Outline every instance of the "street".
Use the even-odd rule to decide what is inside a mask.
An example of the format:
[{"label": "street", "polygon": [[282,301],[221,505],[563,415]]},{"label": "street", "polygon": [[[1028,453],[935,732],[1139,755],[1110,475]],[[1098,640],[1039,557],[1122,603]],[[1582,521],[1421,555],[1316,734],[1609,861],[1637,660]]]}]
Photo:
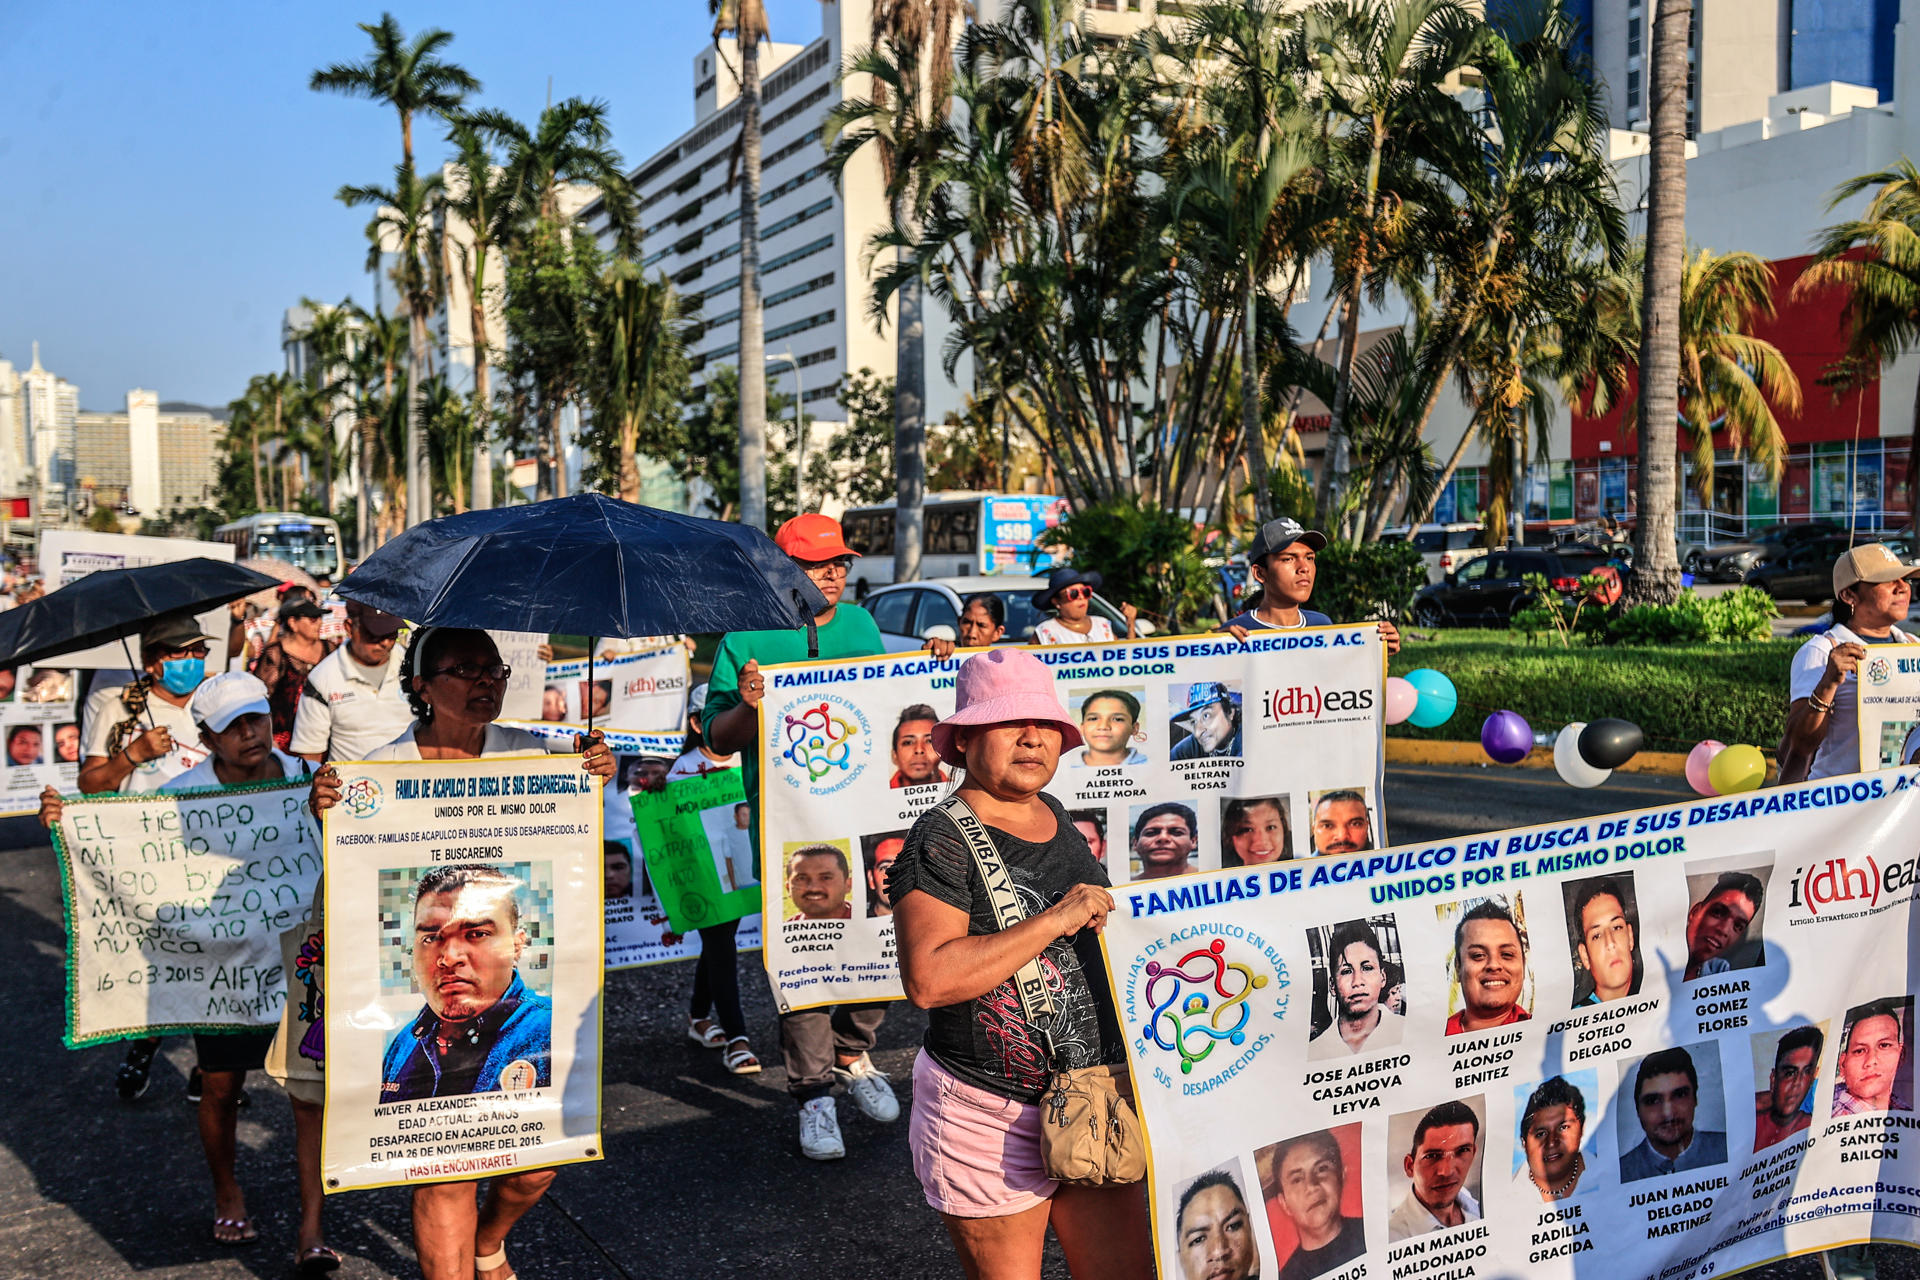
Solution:
[{"label": "street", "polygon": [[[906,1119],[883,1129],[841,1104],[848,1158],[823,1166],[798,1156],[793,1106],[786,1100],[771,1000],[757,974],[742,974],[755,1047],[769,1066],[759,1077],[734,1078],[683,1035],[690,963],[611,973],[606,988],[605,1162],[563,1169],[552,1191],[515,1232],[510,1252],[525,1280],[631,1277],[825,1275],[856,1278],[959,1275],[940,1223],[919,1197],[905,1142]],[[28,820],[7,820],[0,828],[0,962],[12,979],[13,1026],[3,1079],[11,1104],[0,1115],[0,1276],[52,1280],[104,1280],[108,1277],[278,1277],[289,1273],[296,1202],[290,1108],[277,1086],[257,1073],[239,1126],[240,1172],[262,1240],[241,1250],[211,1243],[211,1195],[182,1087],[193,1049],[185,1038],[169,1039],[146,1097],[129,1106],[111,1092],[120,1045],[70,1052],[60,1045],[64,970],[61,895],[51,853]],[[1421,841],[1555,818],[1675,802],[1690,794],[1680,779],[1625,775],[1592,792],[1576,791],[1546,772],[1422,766],[1389,771],[1388,816],[1396,841]],[[392,1189],[335,1196],[327,1202],[329,1241],[346,1256],[343,1278],[413,1276],[407,1194]],[[891,1074],[904,1106],[922,1017],[900,1004],[883,1029],[875,1061]],[[1882,1275],[1919,1275],[1906,1253],[1888,1248]],[[1806,1260],[1769,1271],[1782,1279],[1817,1276],[1817,1266]],[[1056,1251],[1045,1275],[1066,1277]]]}]

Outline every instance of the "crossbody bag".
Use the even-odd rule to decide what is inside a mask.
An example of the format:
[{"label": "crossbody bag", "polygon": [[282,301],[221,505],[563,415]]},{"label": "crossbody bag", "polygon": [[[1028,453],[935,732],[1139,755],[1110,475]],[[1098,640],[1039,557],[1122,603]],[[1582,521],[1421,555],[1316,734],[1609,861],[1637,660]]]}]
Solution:
[{"label": "crossbody bag", "polygon": [[[1143,1130],[1132,1106],[1131,1080],[1126,1065],[1101,1065],[1062,1069],[1049,1032],[1060,1010],[1037,957],[1022,965],[1013,978],[1025,1020],[1040,1032],[1051,1072],[1043,1095],[1041,1137],[1043,1165],[1050,1179],[1076,1185],[1112,1185],[1139,1182],[1146,1174],[1146,1146]],[[963,798],[954,793],[937,807],[961,834],[980,873],[998,929],[1003,932],[1026,919],[1005,865],[987,830]]]}]

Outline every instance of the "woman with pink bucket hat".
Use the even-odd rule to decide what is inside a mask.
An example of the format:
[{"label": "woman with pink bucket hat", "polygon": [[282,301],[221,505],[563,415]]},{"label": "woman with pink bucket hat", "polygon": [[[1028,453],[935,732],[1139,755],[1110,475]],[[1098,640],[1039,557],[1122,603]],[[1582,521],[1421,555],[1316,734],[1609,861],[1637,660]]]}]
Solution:
[{"label": "woman with pink bucket hat", "polygon": [[[1114,904],[1107,875],[1060,804],[1046,793],[1064,751],[1081,746],[1081,734],[1055,693],[1052,670],[1028,651],[999,648],[969,657],[957,674],[957,712],[934,726],[934,747],[946,764],[964,769],[954,799],[918,819],[890,873],[904,989],[914,1004],[929,1011],[928,1032],[915,1065],[909,1144],[927,1202],[940,1212],[968,1277],[1039,1277],[1046,1232],[1052,1227],[1073,1274],[1113,1280],[1148,1280],[1153,1269],[1144,1184],[1073,1186],[1049,1178],[1041,1155],[1042,1099],[1052,1071],[1126,1063],[1125,1046],[1096,936]],[[958,824],[976,817],[1017,896],[1020,919],[1003,927],[977,858]],[[1054,1008],[1042,1027],[1029,1019],[1015,983],[1017,974],[1036,960]]]}]

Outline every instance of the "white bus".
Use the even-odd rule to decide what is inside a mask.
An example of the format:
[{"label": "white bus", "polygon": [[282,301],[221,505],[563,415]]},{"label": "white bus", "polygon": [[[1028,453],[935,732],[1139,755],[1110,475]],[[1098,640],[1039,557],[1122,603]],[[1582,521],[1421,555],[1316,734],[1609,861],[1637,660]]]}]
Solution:
[{"label": "white bus", "polygon": [[339,528],[333,519],[289,512],[263,512],[220,526],[213,535],[213,540],[234,546],[236,559],[263,557],[277,559],[298,567],[317,578],[340,579],[342,566]]},{"label": "white bus", "polygon": [[[1039,539],[1066,515],[1066,500],[1050,495],[967,492],[930,493],[925,500],[921,577],[927,579],[1001,574],[1043,576],[1056,564],[1052,551],[1039,545]],[[894,581],[894,503],[848,509],[841,518],[848,546],[862,555],[852,572],[856,597],[866,588]]]}]

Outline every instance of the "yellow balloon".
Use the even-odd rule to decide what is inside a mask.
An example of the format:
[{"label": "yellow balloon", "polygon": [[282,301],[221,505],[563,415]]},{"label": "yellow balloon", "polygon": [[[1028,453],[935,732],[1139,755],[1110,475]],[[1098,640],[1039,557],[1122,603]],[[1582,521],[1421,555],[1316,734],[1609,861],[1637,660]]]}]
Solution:
[{"label": "yellow balloon", "polygon": [[1709,781],[1717,792],[1724,795],[1758,789],[1766,781],[1767,761],[1760,749],[1752,745],[1740,744],[1728,747],[1714,756],[1708,767]]}]

